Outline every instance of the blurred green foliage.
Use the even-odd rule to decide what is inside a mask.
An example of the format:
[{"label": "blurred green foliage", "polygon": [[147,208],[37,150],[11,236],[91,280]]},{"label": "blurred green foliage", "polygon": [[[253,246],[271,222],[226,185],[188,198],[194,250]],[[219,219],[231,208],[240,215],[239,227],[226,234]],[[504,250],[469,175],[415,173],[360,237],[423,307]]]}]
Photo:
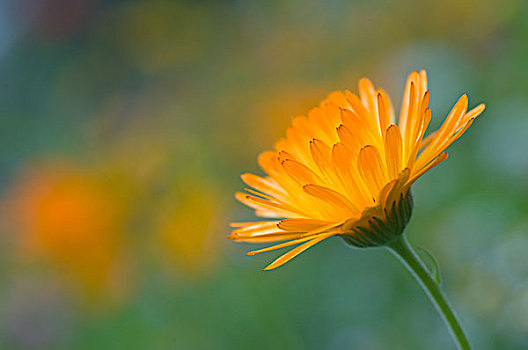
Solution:
[{"label": "blurred green foliage", "polygon": [[[0,267],[0,340],[2,348],[233,349],[446,349],[453,345],[445,328],[419,288],[389,254],[380,249],[350,250],[336,238],[323,243],[274,272],[260,271],[274,254],[248,258],[243,255],[251,247],[226,241],[229,220],[254,220],[253,213],[234,201],[232,192],[243,187],[238,174],[257,170],[256,156],[283,135],[292,116],[306,113],[332,90],[346,88],[356,90],[356,81],[365,75],[387,90],[395,101],[400,101],[404,79],[410,70],[426,68],[432,93],[433,129],[438,126],[461,93],[469,92],[472,106],[482,101],[488,105],[486,112],[450,151],[450,159],[414,185],[415,209],[407,234],[413,244],[429,249],[439,260],[445,288],[477,349],[522,349],[528,347],[528,84],[528,5],[521,0],[363,1],[187,1],[7,0],[0,3],[0,177],[2,184]],[[93,246],[57,260],[57,251],[73,248],[53,235],[59,228],[75,242],[86,234],[84,228],[107,211],[84,216],[92,199],[79,199],[78,188],[61,196],[56,184],[73,171],[120,208],[108,219],[120,239],[112,242],[112,253],[102,260],[99,247],[108,247],[109,232],[92,228]],[[88,293],[72,274],[102,277],[97,294]],[[74,225],[60,220],[69,215],[81,215]],[[50,183],[42,172],[42,167],[55,174]],[[58,214],[47,202],[62,208],[64,215]],[[71,214],[72,202],[82,208]],[[33,243],[36,237],[48,243]]]}]

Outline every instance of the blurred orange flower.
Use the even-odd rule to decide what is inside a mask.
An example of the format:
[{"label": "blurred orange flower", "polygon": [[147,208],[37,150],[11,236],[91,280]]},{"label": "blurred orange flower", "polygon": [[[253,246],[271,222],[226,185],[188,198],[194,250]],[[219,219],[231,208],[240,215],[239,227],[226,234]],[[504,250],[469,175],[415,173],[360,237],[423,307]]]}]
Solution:
[{"label": "blurred orange flower", "polygon": [[214,192],[205,185],[186,182],[177,184],[168,196],[164,207],[160,212],[160,217],[158,230],[159,234],[159,242],[162,246],[163,258],[167,265],[171,267],[175,265],[179,267],[178,271],[189,277],[198,277],[207,273],[213,266],[219,255],[219,228],[223,226],[219,222],[222,215],[222,211],[218,196],[214,196]]},{"label": "blurred orange flower", "polygon": [[125,215],[125,206],[105,183],[102,178],[74,166],[55,164],[51,165],[29,167],[22,171],[10,193],[7,203],[9,207],[9,220],[17,234],[18,255],[26,262],[44,262],[52,266],[58,274],[88,297],[100,297],[104,295],[111,298],[120,297],[125,291],[126,280],[122,230],[122,225]]}]

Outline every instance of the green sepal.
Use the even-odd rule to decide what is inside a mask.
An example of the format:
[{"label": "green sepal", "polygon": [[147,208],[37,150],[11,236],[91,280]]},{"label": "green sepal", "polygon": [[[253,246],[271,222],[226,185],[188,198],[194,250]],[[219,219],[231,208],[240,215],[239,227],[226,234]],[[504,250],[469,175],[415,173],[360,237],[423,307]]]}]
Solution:
[{"label": "green sepal", "polygon": [[366,209],[359,220],[346,222],[341,226],[342,232],[339,236],[341,236],[346,244],[361,248],[385,246],[402,235],[412,215],[413,203],[411,192],[407,191],[406,193],[401,193],[396,202],[391,203],[386,207],[380,205]]}]

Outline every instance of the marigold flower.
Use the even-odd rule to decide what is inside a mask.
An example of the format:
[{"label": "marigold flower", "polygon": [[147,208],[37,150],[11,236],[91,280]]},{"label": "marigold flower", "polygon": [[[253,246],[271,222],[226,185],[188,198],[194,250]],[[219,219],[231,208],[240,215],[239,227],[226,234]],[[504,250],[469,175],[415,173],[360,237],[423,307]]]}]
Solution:
[{"label": "marigold flower", "polygon": [[456,102],[440,129],[423,138],[431,120],[426,72],[422,71],[409,74],[406,84],[398,123],[390,100],[386,92],[373,86],[369,79],[359,80],[359,96],[348,91],[333,92],[306,116],[295,117],[285,136],[276,143],[274,151],[265,151],[258,158],[259,165],[268,175],[263,177],[248,173],[242,175],[242,179],[251,189],[235,194],[238,200],[255,210],[256,215],[271,219],[263,221],[231,223],[235,229],[229,237],[236,241],[261,243],[287,241],[283,243],[247,253],[253,255],[299,244],[296,248],[281,256],[264,269],[269,270],[280,266],[312,246],[332,236],[341,236],[348,243],[358,247],[384,246],[401,235],[411,215],[412,207],[411,185],[426,172],[447,158],[446,149],[466,131],[485,108],[483,103],[468,112],[468,98],[465,94]]},{"label": "marigold flower", "polygon": [[89,301],[119,301],[127,292],[128,275],[122,274],[129,268],[124,247],[122,226],[125,218],[125,205],[116,194],[108,190],[109,186],[97,175],[75,166],[50,162],[49,164],[28,166],[22,170],[8,196],[5,205],[10,208],[6,215],[16,234],[17,252],[24,261],[43,262],[49,264],[57,274]]}]

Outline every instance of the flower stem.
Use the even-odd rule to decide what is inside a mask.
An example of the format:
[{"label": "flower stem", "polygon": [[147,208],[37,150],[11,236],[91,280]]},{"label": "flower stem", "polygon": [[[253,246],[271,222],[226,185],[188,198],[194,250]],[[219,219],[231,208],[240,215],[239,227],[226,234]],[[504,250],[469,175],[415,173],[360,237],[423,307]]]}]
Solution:
[{"label": "flower stem", "polygon": [[463,330],[459,321],[454,311],[448,302],[439,284],[434,279],[424,264],[414,250],[410,245],[403,234],[399,238],[391,242],[387,245],[388,249],[398,258],[423,288],[425,292],[445,322],[450,332],[460,349],[465,350],[471,349],[469,341]]}]

